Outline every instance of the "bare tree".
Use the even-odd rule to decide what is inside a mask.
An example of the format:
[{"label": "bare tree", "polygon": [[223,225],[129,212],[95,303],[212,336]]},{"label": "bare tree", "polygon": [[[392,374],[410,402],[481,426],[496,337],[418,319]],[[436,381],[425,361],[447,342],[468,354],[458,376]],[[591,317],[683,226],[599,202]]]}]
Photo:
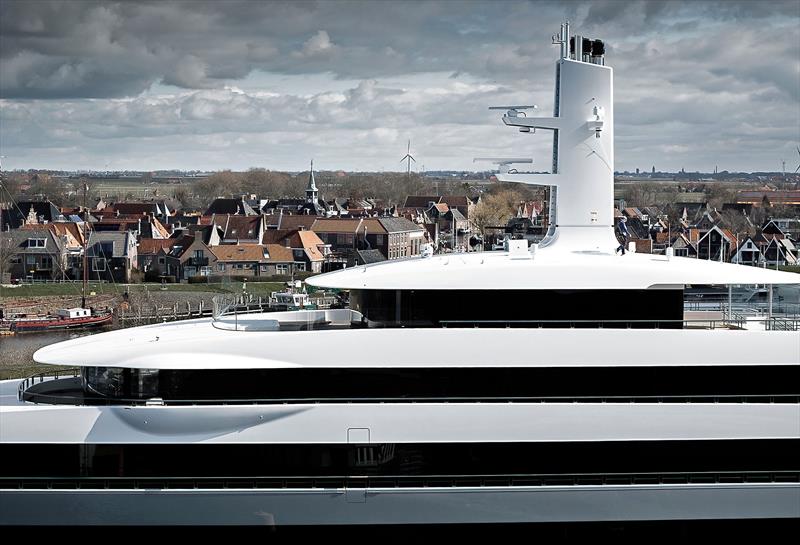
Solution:
[{"label": "bare tree", "polygon": [[215,173],[205,179],[200,181],[195,184],[195,192],[202,203],[208,204],[218,197],[228,197],[239,194],[241,187],[241,180],[240,175],[229,170]]},{"label": "bare tree", "polygon": [[506,224],[510,218],[515,216],[519,204],[523,199],[523,195],[514,190],[505,189],[493,194],[486,195],[470,214],[470,220],[475,229],[483,235],[486,228],[492,226],[498,226]]},{"label": "bare tree", "polygon": [[9,231],[0,231],[0,282],[4,279],[6,274],[11,272],[11,260],[17,251],[13,244],[13,242]]}]

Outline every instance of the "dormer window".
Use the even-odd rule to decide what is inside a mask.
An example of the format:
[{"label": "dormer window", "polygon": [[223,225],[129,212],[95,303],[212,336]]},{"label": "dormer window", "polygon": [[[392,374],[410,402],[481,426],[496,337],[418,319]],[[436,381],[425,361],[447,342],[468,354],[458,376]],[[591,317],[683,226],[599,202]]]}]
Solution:
[{"label": "dormer window", "polygon": [[45,248],[46,244],[46,239],[42,238],[30,238],[32,239],[28,239],[28,247],[31,248]]}]

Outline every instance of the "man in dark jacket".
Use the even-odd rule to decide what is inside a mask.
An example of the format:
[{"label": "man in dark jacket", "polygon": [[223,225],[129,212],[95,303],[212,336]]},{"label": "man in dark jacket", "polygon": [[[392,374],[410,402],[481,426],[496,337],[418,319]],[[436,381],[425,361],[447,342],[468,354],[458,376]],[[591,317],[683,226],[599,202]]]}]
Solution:
[{"label": "man in dark jacket", "polygon": [[627,244],[628,246],[628,236],[629,236],[626,224],[626,217],[622,216],[617,224],[617,228],[619,232],[619,236],[622,238],[620,245],[616,248],[615,253],[622,252],[622,255],[625,255]]}]

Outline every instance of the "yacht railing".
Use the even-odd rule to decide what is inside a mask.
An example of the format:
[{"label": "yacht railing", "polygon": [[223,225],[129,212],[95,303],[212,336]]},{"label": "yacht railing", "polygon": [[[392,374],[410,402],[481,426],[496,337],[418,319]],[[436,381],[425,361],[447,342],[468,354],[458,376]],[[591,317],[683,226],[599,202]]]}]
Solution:
[{"label": "yacht railing", "polygon": [[80,368],[70,368],[66,369],[63,369],[36,374],[23,379],[18,386],[18,399],[23,400],[23,395],[29,388],[38,383],[41,383],[52,380],[56,380],[60,378],[75,378],[80,376]]},{"label": "yacht railing", "polygon": [[774,314],[800,318],[800,304],[794,303],[774,302],[771,309],[769,303],[741,302],[735,302],[730,304],[726,301],[719,300],[715,301],[701,301],[691,300],[689,301],[684,301],[684,311],[732,312],[750,315],[768,315],[770,311]]},{"label": "yacht railing", "polygon": [[771,471],[644,472],[632,473],[520,474],[451,474],[411,475],[253,476],[123,477],[92,477],[70,478],[36,477],[0,477],[0,489],[8,490],[109,489],[286,489],[403,488],[434,487],[439,488],[530,487],[613,486],[650,485],[654,486],[698,484],[715,485],[720,484],[789,484],[800,483],[800,470],[778,470]]},{"label": "yacht railing", "polygon": [[626,329],[724,329],[731,330],[746,329],[750,326],[758,324],[766,330],[787,331],[800,331],[800,317],[752,317],[736,314],[730,318],[712,319],[679,319],[671,320],[657,319],[649,320],[645,319],[631,320],[515,320],[444,320],[439,322],[443,328],[454,327],[482,327],[505,328],[519,327],[540,328],[603,328]]},{"label": "yacht railing", "polygon": [[365,325],[362,313],[348,309],[329,309],[269,311],[269,299],[266,303],[259,297],[256,301],[252,296],[246,295],[230,296],[226,295],[213,297],[214,308],[212,322],[215,328],[236,331],[268,331],[360,327]]},{"label": "yacht railing", "polygon": [[[565,395],[549,396],[545,395],[521,396],[452,396],[350,397],[240,398],[169,399],[157,398],[110,398],[71,393],[57,393],[31,392],[19,385],[19,400],[39,404],[55,405],[59,404],[78,405],[169,406],[231,405],[257,405],[270,404],[275,405],[310,404],[319,405],[323,404],[428,403],[446,403],[450,404],[467,403],[602,403],[631,404],[640,403],[659,404],[663,403],[744,404],[752,403],[767,404],[800,403],[800,393],[776,394],[753,393],[719,394],[604,395]],[[38,384],[37,379],[33,378],[29,384]]]}]

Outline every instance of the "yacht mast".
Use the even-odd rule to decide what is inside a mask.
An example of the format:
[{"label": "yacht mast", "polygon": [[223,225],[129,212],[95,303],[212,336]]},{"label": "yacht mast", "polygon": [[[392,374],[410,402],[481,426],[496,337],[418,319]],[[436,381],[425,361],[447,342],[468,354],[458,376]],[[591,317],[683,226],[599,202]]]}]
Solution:
[{"label": "yacht mast", "polygon": [[614,119],[613,114],[613,71],[604,62],[605,44],[600,40],[592,40],[579,35],[569,36],[569,22],[562,25],[560,34],[553,37],[553,43],[562,49],[556,63],[555,104],[553,117],[540,117],[528,116],[526,111],[536,107],[503,107],[506,111],[502,118],[505,125],[518,128],[520,132],[533,134],[538,129],[554,131],[552,174],[517,173],[514,168],[501,168],[496,178],[501,181],[549,186],[551,190],[551,228],[540,246],[553,245],[558,240],[558,248],[573,251],[594,251],[611,252],[617,245],[613,230]]},{"label": "yacht mast", "polygon": [[83,211],[84,215],[82,228],[83,232],[83,262],[82,267],[83,271],[82,286],[82,293],[81,308],[86,308],[86,292],[88,277],[87,239],[87,231],[86,227],[87,221],[87,213],[88,211],[86,207],[87,184],[84,179],[83,184]]}]

